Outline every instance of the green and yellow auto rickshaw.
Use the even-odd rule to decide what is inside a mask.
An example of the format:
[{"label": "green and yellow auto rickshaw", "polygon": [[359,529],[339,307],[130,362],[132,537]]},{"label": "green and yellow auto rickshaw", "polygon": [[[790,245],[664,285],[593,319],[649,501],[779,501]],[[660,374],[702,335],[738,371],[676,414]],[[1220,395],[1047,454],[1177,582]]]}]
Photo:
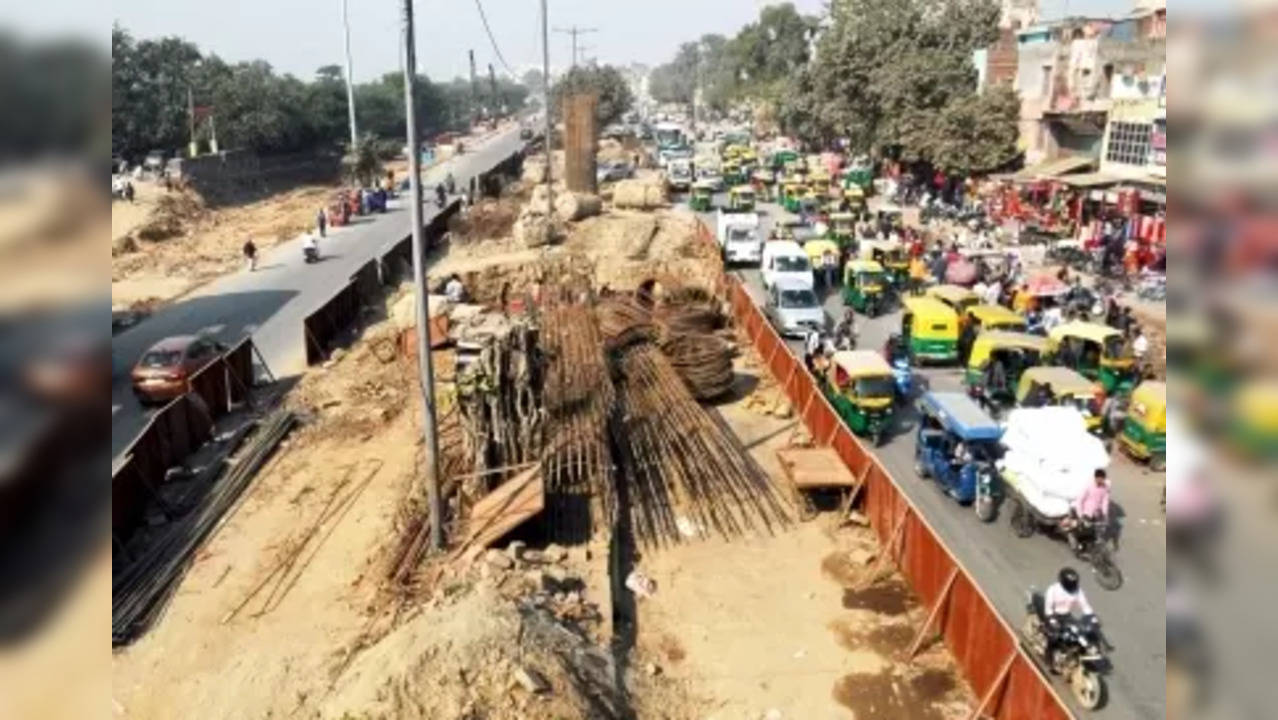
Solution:
[{"label": "green and yellow auto rickshaw", "polygon": [[730,189],[729,194],[727,210],[734,212],[754,212],[756,203],[755,189],[749,185],[737,185]]},{"label": "green and yellow auto rickshaw", "polygon": [[807,193],[807,187],[804,183],[788,181],[784,184],[781,198],[783,207],[789,212],[794,213],[799,212],[802,199]]},{"label": "green and yellow auto rickshaw", "polygon": [[905,340],[907,349],[915,362],[926,360],[942,363],[956,362],[958,356],[957,347],[959,334],[958,317],[952,308],[934,297],[920,296],[903,298],[904,311],[902,318],[902,336]]},{"label": "green and yellow auto rickshaw", "polygon": [[1028,402],[1036,405],[1067,406],[1077,409],[1083,417],[1089,432],[1097,433],[1102,431],[1101,407],[1103,392],[1096,382],[1071,369],[1058,366],[1039,366],[1025,369],[1017,383],[1016,402],[1024,407]]},{"label": "green and yellow auto rickshaw", "polygon": [[966,316],[968,308],[979,303],[980,299],[979,295],[969,288],[951,284],[943,284],[928,287],[924,294],[941,302],[953,309],[960,319]]},{"label": "green and yellow auto rickshaw", "polygon": [[[963,380],[969,394],[991,408],[1012,405],[1015,400],[1017,384],[1028,369],[1040,365],[1047,343],[1046,338],[1021,332],[987,330],[977,335],[969,352]],[[996,363],[1001,364],[1003,370],[1001,374],[1005,384],[1000,387],[990,387],[990,381],[998,377],[994,367]]]},{"label": "green and yellow auto rickshaw", "polygon": [[713,199],[715,191],[715,185],[707,181],[699,181],[692,186],[689,201],[689,205],[692,210],[700,212],[708,212],[713,209]]},{"label": "green and yellow auto rickshaw", "polygon": [[819,166],[810,170],[808,181],[814,188],[818,188],[823,191],[827,189],[832,181],[829,172],[823,166]]},{"label": "green and yellow auto rickshaw", "polygon": [[1072,321],[1057,326],[1050,331],[1048,352],[1052,363],[1071,368],[1090,378],[1099,380],[1106,394],[1129,394],[1136,384],[1138,372],[1129,346],[1121,332],[1106,325],[1081,321]]},{"label": "green and yellow auto rickshaw", "polygon": [[847,205],[848,211],[855,213],[863,213],[866,209],[866,202],[864,190],[859,186],[853,185],[842,190],[844,203]]},{"label": "green and yellow auto rickshaw", "polygon": [[739,161],[735,160],[725,160],[721,166],[721,171],[723,180],[726,186],[731,187],[737,186],[745,183],[745,175],[742,171]]},{"label": "green and yellow auto rickshaw", "polygon": [[881,240],[872,239],[862,240],[858,251],[861,258],[875,260],[884,266],[892,283],[898,290],[907,287],[909,278],[909,259],[907,251],[902,241],[890,238]]},{"label": "green and yellow auto rickshaw", "polygon": [[877,262],[858,259],[852,259],[847,262],[844,268],[842,297],[844,304],[874,318],[887,308],[888,301],[888,278],[882,266]]},{"label": "green and yellow auto rickshaw", "polygon": [[1259,460],[1266,460],[1278,457],[1278,382],[1263,379],[1245,382],[1237,387],[1232,399],[1227,424],[1229,442],[1246,457]]},{"label": "green and yellow auto rickshaw", "polygon": [[856,216],[851,213],[839,212],[829,214],[829,222],[826,236],[838,243],[841,247],[845,247],[855,239],[855,222]]},{"label": "green and yellow auto rickshaw", "polygon": [[1123,450],[1132,457],[1140,460],[1147,461],[1151,470],[1160,471],[1166,467],[1167,393],[1166,383],[1147,379],[1132,391],[1127,414],[1118,441]]},{"label": "green and yellow auto rickshaw", "polygon": [[992,305],[979,303],[967,306],[964,316],[961,320],[961,324],[965,326],[971,324],[978,333],[985,331],[1005,331],[1021,333],[1027,329],[1027,321],[1023,316],[1001,305]]},{"label": "green and yellow auto rickshaw", "polygon": [[894,405],[895,383],[892,369],[879,353],[865,350],[835,352],[819,375],[821,390],[840,417],[854,434],[871,438],[876,445],[880,445],[892,426]]},{"label": "green and yellow auto rickshaw", "polygon": [[791,163],[798,161],[799,157],[798,153],[792,150],[784,149],[773,153],[770,159],[769,165],[774,171],[784,169]]},{"label": "green and yellow auto rickshaw", "polygon": [[802,246],[805,253],[808,257],[813,270],[816,287],[824,287],[826,284],[825,280],[828,266],[829,276],[836,285],[840,279],[838,268],[841,255],[839,246],[832,240],[822,237],[814,237],[804,242]]}]

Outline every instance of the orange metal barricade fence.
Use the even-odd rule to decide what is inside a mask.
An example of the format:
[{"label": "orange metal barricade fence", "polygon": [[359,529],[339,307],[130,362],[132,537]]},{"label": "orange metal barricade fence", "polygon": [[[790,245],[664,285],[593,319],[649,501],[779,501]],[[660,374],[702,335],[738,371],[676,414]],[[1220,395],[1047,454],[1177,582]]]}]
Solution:
[{"label": "orange metal barricade fence", "polygon": [[728,276],[726,292],[736,320],[797,412],[815,443],[832,447],[852,473],[859,477],[865,472],[866,485],[859,501],[878,538],[926,607],[940,605],[933,631],[940,633],[983,707],[976,708],[979,714],[1002,720],[1064,720],[1072,716],[1042,674],[1020,650],[1014,630],[1001,619],[990,602],[932,528],[898,488],[898,484],[876,458],[866,450],[842,422],[815,385],[812,376],[771,327],[738,279]]}]

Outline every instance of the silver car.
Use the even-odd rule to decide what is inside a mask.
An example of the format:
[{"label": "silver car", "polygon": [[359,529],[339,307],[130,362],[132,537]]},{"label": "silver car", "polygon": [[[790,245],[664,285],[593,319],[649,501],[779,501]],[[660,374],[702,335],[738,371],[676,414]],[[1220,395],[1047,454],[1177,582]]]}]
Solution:
[{"label": "silver car", "polygon": [[778,282],[769,290],[765,312],[780,334],[787,337],[801,337],[811,330],[824,333],[827,324],[825,313],[815,293],[810,287],[790,282]]}]

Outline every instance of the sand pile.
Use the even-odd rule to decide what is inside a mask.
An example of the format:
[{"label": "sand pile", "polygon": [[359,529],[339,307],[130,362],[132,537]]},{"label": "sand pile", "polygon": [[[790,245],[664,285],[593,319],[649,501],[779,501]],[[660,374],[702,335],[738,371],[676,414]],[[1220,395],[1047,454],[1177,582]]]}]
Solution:
[{"label": "sand pile", "polygon": [[696,217],[683,211],[661,211],[654,213],[615,211],[605,215],[587,219],[575,225],[566,244],[570,250],[586,256],[596,268],[596,284],[620,291],[634,291],[647,280],[670,288],[688,285],[716,289],[722,274],[722,264],[718,252],[699,238]]}]

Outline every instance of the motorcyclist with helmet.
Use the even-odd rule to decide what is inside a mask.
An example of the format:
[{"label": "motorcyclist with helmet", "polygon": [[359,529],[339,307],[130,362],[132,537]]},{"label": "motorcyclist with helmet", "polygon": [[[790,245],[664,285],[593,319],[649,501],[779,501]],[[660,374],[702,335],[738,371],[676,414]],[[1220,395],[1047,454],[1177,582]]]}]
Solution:
[{"label": "motorcyclist with helmet", "polygon": [[1054,655],[1058,648],[1063,630],[1071,619],[1076,609],[1086,618],[1095,614],[1080,586],[1080,576],[1073,567],[1064,567],[1058,573],[1058,580],[1048,588],[1044,596],[1044,615],[1046,619],[1045,631],[1047,636],[1046,657],[1048,668],[1055,672]]}]

